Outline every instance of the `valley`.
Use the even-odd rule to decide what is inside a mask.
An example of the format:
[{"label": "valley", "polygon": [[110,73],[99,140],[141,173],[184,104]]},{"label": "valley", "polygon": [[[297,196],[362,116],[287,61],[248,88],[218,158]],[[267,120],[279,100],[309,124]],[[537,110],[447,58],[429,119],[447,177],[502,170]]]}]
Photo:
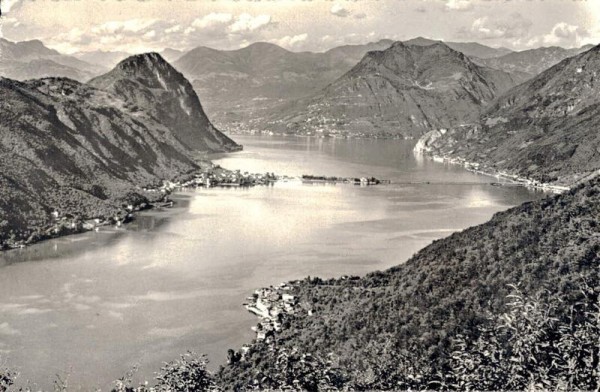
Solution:
[{"label": "valley", "polygon": [[[311,36],[327,29],[262,40],[276,30],[314,23],[299,16],[282,23],[266,14],[211,12],[190,20],[193,8],[224,6],[217,1],[172,8],[173,19],[143,18],[69,29],[53,36],[12,41],[3,37],[4,22],[13,37],[19,22],[0,14],[0,343],[0,391],[66,390],[109,390],[119,392],[288,390],[597,390],[599,385],[600,173],[600,46],[591,45],[590,31],[558,21],[549,34],[532,38],[527,20],[515,12],[504,25],[474,14],[494,8],[477,2],[422,2],[413,10],[378,15],[389,27],[418,30],[404,15],[443,12],[448,24],[474,19],[441,40],[403,34],[348,33],[347,42],[325,34],[317,45]],[[339,28],[372,24],[372,14],[360,13],[354,7],[334,3],[323,9]],[[39,5],[10,3],[8,13]],[[543,7],[532,2],[502,7]],[[565,48],[553,44],[577,37]],[[94,10],[101,15],[110,3]]]}]

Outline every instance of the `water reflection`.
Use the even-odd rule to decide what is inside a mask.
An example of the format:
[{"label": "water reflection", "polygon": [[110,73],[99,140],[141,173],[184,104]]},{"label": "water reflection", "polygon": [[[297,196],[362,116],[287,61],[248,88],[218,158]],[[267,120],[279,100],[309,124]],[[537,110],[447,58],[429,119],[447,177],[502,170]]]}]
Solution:
[{"label": "water reflection", "polygon": [[97,386],[109,390],[111,381],[123,375],[133,364],[140,364],[137,380],[149,379],[162,363],[189,349],[208,354],[214,367],[224,361],[228,347],[239,347],[253,336],[249,328],[256,320],[239,305],[255,288],[309,275],[331,277],[346,274],[361,274],[398,264],[435,239],[489,219],[494,212],[540,196],[524,189],[487,186],[489,178],[428,161],[417,162],[412,154],[412,144],[398,141],[256,138],[241,138],[245,152],[216,157],[222,166],[254,172],[274,172],[287,175],[320,174],[344,176],[374,176],[399,182],[418,181],[471,182],[477,185],[396,185],[360,188],[351,185],[305,186],[296,181],[249,189],[203,189],[176,194],[176,208],[144,213],[123,229],[106,228],[97,233],[66,237],[0,255],[0,354],[27,379],[37,380],[42,388],[51,389],[54,375],[70,372],[70,384],[87,391]]}]

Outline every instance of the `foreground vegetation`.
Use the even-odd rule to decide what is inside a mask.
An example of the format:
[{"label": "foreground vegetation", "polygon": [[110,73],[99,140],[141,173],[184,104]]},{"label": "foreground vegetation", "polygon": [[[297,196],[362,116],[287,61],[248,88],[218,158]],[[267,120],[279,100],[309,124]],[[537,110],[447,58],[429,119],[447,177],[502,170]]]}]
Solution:
[{"label": "foreground vegetation", "polygon": [[[256,341],[241,360],[228,364],[218,375],[220,382],[231,389],[264,388],[278,389],[291,384],[310,390],[332,388],[360,390],[437,389],[521,390],[530,388],[594,390],[598,388],[599,314],[598,304],[600,249],[600,181],[596,180],[560,195],[525,204],[495,215],[489,222],[435,242],[421,251],[405,264],[361,278],[323,280],[316,278],[297,283],[293,293],[301,303],[311,307],[311,313],[290,316],[281,324],[288,327],[274,335],[270,343]],[[305,373],[305,367],[319,369]],[[309,354],[310,361],[301,359]]]}]

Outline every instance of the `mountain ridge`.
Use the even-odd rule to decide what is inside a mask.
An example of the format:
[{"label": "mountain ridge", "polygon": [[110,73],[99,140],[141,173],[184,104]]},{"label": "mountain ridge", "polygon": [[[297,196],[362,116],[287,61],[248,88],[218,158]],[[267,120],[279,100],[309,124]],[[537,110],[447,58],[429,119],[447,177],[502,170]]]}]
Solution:
[{"label": "mountain ridge", "polygon": [[476,65],[466,55],[451,48],[443,42],[436,42],[431,45],[411,45],[398,41],[386,50],[367,52],[361,61],[345,74],[313,96],[289,106],[269,120],[267,128],[277,131],[308,133],[341,133],[353,135],[378,135],[410,137],[418,136],[432,128],[449,126],[474,120],[482,108],[498,94],[516,84],[510,75],[503,72]]},{"label": "mountain ridge", "polygon": [[175,69],[156,52],[131,56],[117,64],[113,70],[89,81],[89,85],[108,91],[149,111],[156,118],[173,131],[175,135],[182,144],[192,149],[215,152],[224,150],[231,151],[239,148],[232,140],[216,129],[208,119],[196,94],[191,85],[180,72]]},{"label": "mountain ridge", "polygon": [[42,41],[38,40],[15,42],[0,38],[0,75],[8,78],[22,80],[56,76],[60,76],[82,81],[86,80],[107,70],[104,67],[88,63],[75,57],[62,54],[55,50],[46,47]]},{"label": "mountain ridge", "polygon": [[[86,84],[68,78],[44,78],[22,82],[0,78],[0,165],[0,248],[15,247],[58,235],[80,231],[95,226],[90,220],[96,219],[100,222],[119,222],[126,219],[132,209],[162,200],[167,194],[161,189],[166,182],[186,179],[201,168],[196,160],[196,151],[203,147],[205,152],[238,149],[235,143],[218,132],[202,112],[199,100],[188,82],[157,54],[136,55],[121,62],[119,66],[105,76]],[[165,116],[163,110],[173,110],[173,103],[189,106],[183,124],[173,117]],[[191,138],[197,145],[185,145],[186,138]],[[178,124],[190,125],[186,130],[177,129]],[[128,76],[130,83],[123,83],[123,74]]]},{"label": "mountain ridge", "polygon": [[597,119],[600,114],[600,100],[597,93],[600,89],[596,76],[600,69],[600,45],[587,51],[564,60],[524,83],[513,88],[498,98],[482,115],[475,126],[450,129],[446,132],[434,131],[422,139],[419,145],[426,153],[473,164],[485,171],[521,177],[534,183],[570,186],[600,171],[600,139],[596,131],[600,125]]},{"label": "mountain ridge", "polygon": [[306,390],[523,390],[543,385],[544,389],[593,390],[598,388],[599,281],[600,233],[597,218],[600,213],[600,180],[596,179],[561,194],[526,203],[494,215],[490,221],[435,241],[402,264],[366,275],[329,279],[311,278],[287,283],[283,291],[273,287],[263,289],[270,295],[266,300],[283,295],[293,299],[294,311],[276,318],[278,329],[258,328],[265,337],[256,339],[239,351],[230,353],[227,365],[221,368],[216,378],[225,389],[238,390],[251,389],[277,390],[291,387]]},{"label": "mountain ridge", "polygon": [[592,45],[585,45],[578,48],[567,49],[556,46],[538,48],[509,53],[502,56],[491,58],[473,58],[476,63],[508,72],[521,75],[523,81],[535,76],[566,58],[579,54],[590,49]]}]

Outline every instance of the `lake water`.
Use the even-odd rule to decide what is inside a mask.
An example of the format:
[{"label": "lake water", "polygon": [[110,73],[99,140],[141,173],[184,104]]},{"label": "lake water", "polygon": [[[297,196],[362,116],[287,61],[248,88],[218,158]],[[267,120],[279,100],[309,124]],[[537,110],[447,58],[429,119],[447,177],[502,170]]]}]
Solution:
[{"label": "lake water", "polygon": [[[412,152],[413,143],[405,141],[259,137],[235,137],[246,148],[243,152],[213,157],[225,168],[293,175],[373,176],[394,181],[391,185],[364,187],[349,185],[304,185],[298,181],[281,182],[271,187],[243,189],[201,189],[177,193],[175,208],[141,213],[131,225],[47,241],[23,250],[0,253],[0,362],[20,372],[19,385],[31,380],[41,387],[50,389],[56,374],[68,379],[70,390],[109,389],[113,381],[138,364],[137,380],[150,379],[162,364],[189,350],[207,354],[214,369],[225,360],[227,348],[237,348],[254,337],[249,328],[257,322],[240,304],[256,288],[308,276],[332,277],[347,274],[361,274],[399,264],[435,239],[487,220],[496,212],[543,195],[522,188],[490,186],[491,178],[471,173],[459,168],[416,158]],[[427,181],[431,184],[406,184]]]}]

